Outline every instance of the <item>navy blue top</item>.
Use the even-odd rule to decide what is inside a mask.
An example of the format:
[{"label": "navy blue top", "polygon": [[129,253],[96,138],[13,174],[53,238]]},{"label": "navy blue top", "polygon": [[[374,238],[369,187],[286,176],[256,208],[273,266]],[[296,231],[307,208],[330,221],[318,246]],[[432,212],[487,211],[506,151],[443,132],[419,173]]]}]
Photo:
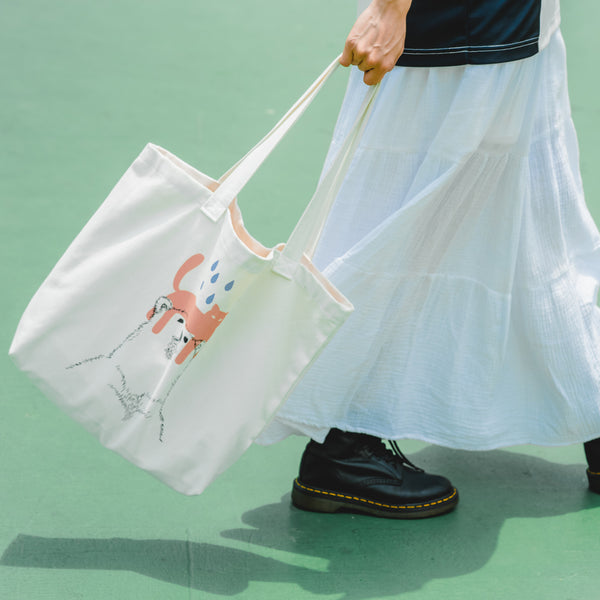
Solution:
[{"label": "navy blue top", "polygon": [[480,64],[506,62],[526,58],[537,53],[539,49],[541,0],[413,0],[407,19],[407,32],[404,52],[396,64],[403,66],[447,66],[467,64]]}]

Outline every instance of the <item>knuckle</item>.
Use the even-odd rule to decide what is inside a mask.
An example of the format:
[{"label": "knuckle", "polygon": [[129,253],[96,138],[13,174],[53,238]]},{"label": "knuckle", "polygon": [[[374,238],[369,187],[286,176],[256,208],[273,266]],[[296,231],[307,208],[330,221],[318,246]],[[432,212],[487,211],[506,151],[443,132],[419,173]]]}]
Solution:
[{"label": "knuckle", "polygon": [[386,59],[382,64],[382,70],[386,73],[392,71],[396,64],[396,63],[397,62],[392,59]]},{"label": "knuckle", "polygon": [[345,44],[348,49],[354,51],[356,51],[359,45],[359,37],[350,35],[347,39]]}]

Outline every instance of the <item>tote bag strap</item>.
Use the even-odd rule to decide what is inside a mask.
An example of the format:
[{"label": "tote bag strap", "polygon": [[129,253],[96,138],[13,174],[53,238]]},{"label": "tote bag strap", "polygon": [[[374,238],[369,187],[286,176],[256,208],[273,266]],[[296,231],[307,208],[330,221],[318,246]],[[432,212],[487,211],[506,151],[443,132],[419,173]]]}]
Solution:
[{"label": "tote bag strap", "polygon": [[202,211],[215,222],[225,213],[231,203],[265,160],[292,127],[298,120],[339,65],[339,56],[319,76],[265,137],[258,142],[251,150],[219,179],[219,187],[208,199],[202,207]]},{"label": "tote bag strap", "polygon": [[280,274],[291,278],[294,270],[304,255],[311,259],[322,233],[326,220],[352,162],[357,147],[369,117],[380,84],[368,88],[354,123],[327,170],[323,175],[311,200],[289,238],[287,243],[281,253],[280,259],[274,269]]}]

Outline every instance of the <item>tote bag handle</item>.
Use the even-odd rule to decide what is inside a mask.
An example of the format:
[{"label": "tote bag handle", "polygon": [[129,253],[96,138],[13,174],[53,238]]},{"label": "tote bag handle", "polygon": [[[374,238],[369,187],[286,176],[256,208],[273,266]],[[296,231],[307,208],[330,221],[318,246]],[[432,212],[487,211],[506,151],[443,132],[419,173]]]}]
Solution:
[{"label": "tote bag handle", "polygon": [[354,123],[327,170],[322,176],[313,196],[289,238],[287,243],[282,252],[282,266],[276,269],[281,274],[301,261],[303,255],[311,259],[321,236],[326,220],[352,162],[357,147],[369,117],[379,85],[370,86],[366,93],[361,107],[358,112]]},{"label": "tote bag handle", "polygon": [[[322,177],[312,198],[297,224],[274,266],[275,271],[287,277],[293,277],[293,272],[304,255],[311,258],[321,235],[327,217],[352,160],[353,155],[369,116],[379,84],[368,88],[353,125],[327,171]],[[231,203],[270,154],[298,120],[339,65],[339,56],[322,73],[265,137],[258,142],[249,152],[219,179],[219,186],[202,207],[203,212],[215,222],[225,213]]]},{"label": "tote bag handle", "polygon": [[202,207],[203,212],[215,222],[225,213],[231,203],[278,144],[302,115],[339,65],[339,57],[332,62],[269,132],[241,159],[219,179],[219,186]]}]

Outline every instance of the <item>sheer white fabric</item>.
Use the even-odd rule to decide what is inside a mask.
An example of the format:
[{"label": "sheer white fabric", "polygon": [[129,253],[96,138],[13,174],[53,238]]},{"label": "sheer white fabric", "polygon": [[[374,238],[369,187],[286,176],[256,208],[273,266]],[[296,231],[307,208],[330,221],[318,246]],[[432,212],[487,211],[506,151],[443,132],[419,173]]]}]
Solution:
[{"label": "sheer white fabric", "polygon": [[[435,68],[396,68],[384,80],[352,166],[339,193],[316,254],[315,262],[357,308],[293,393],[258,442],[270,443],[296,432],[321,441],[330,427],[368,433],[387,439],[413,438],[455,448],[488,449],[523,443],[554,445],[578,442],[600,436],[600,312],[596,305],[600,267],[600,236],[585,205],[579,172],[577,142],[570,115],[563,41],[558,31],[544,51],[529,59],[504,64]],[[335,131],[326,167],[350,127],[365,92],[360,73],[354,70]]]},{"label": "sheer white fabric", "polygon": [[560,0],[542,0],[540,10],[540,29],[539,48],[542,49],[547,46],[554,33],[558,28],[560,24]]}]

